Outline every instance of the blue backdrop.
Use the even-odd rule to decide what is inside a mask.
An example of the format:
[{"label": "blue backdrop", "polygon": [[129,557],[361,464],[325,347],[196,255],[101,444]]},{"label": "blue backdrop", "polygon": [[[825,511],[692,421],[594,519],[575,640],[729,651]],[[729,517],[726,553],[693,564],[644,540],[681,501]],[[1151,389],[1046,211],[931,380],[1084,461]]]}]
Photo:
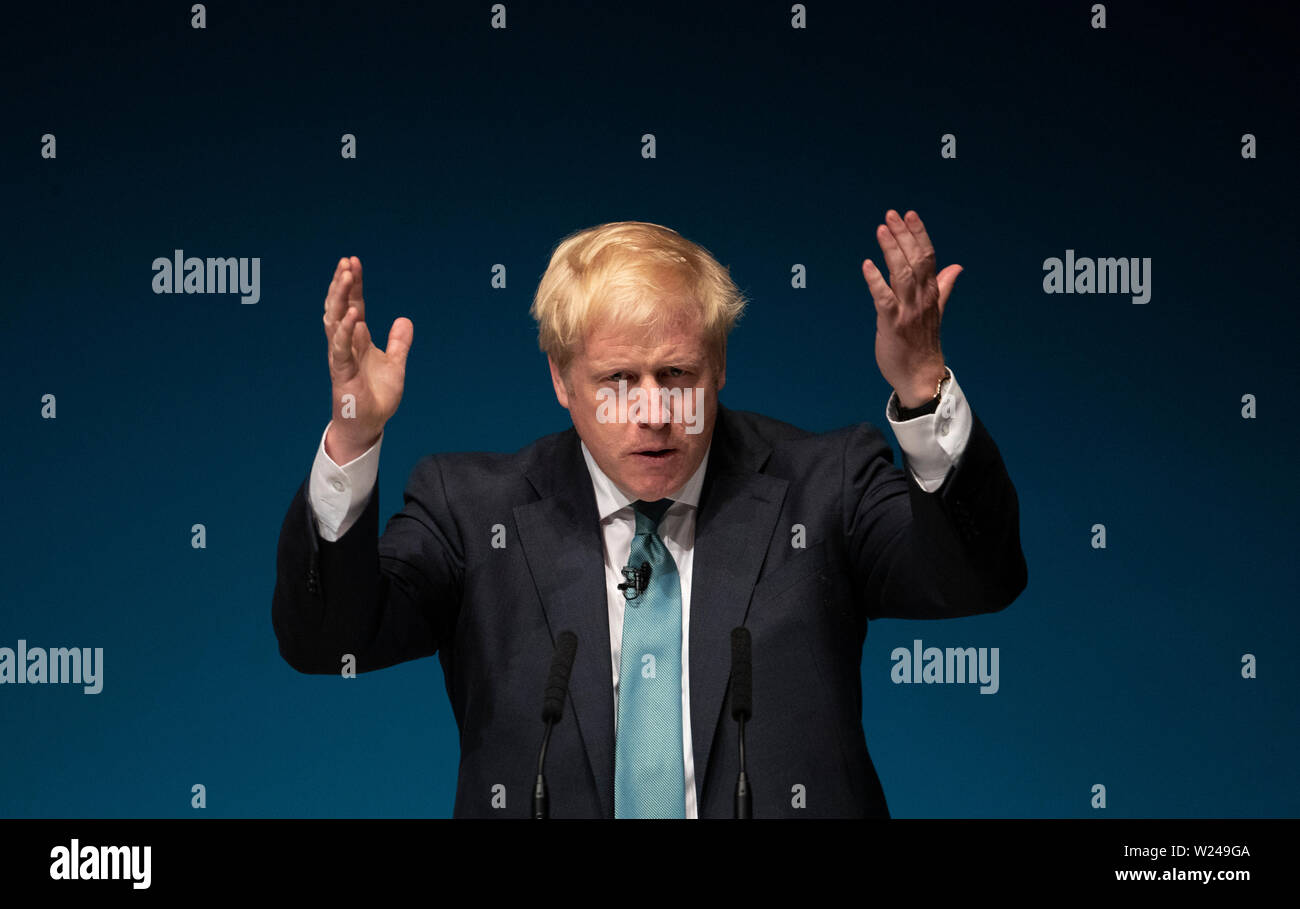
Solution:
[{"label": "blue backdrop", "polygon": [[[270,621],[277,531],[331,413],[321,303],[339,256],[362,257],[370,330],[381,347],[396,316],[415,323],[404,400],[385,437],[379,474],[381,522],[396,509],[415,461],[429,451],[512,450],[570,423],[555,399],[527,309],[555,242],[578,228],[625,218],[665,223],[710,249],[753,302],[731,338],[723,402],[822,431],[865,420],[884,427],[888,388],[873,359],[874,309],[859,263],[883,260],[873,232],[888,208],[921,212],[943,265],[964,264],[942,326],[944,356],[999,447],[1018,491],[1029,588],[1003,613],[942,622],[873,622],[863,654],[864,727],[893,815],[902,817],[1297,816],[1297,736],[1295,407],[1296,79],[1284,23],[1250,4],[1109,3],[1106,28],[1091,28],[1089,4],[808,4],[806,29],[791,28],[791,3],[510,4],[506,29],[492,29],[490,4],[208,4],[206,29],[191,28],[189,4],[48,4],[11,15],[4,137],[5,478],[0,647],[103,647],[103,691],[88,696],[76,685],[0,685],[0,817],[449,816],[459,745],[436,658],[347,679],[299,675],[280,659]],[[261,258],[261,298],[152,292],[153,259],[184,254]],[[1000,648],[1000,687],[893,684],[891,650],[926,645]],[[1152,296],[1044,293],[1044,260],[1075,255],[1151,258]],[[192,524],[207,526],[207,548],[191,548]],[[194,783],[208,790],[202,813],[189,805]],[[1242,678],[1243,654],[1258,658],[1258,678]],[[357,158],[339,155],[345,133],[356,136]],[[1106,786],[1106,808],[1090,807],[1093,785]],[[807,288],[790,286],[795,264],[807,267]],[[1257,417],[1242,418],[1243,394],[1256,396]],[[56,396],[57,418],[42,417],[42,396]],[[489,283],[496,263],[508,269],[505,289]],[[1256,136],[1258,157],[1243,157],[1243,134]],[[941,157],[943,135],[955,136],[957,157]],[[1093,547],[1093,525],[1106,525],[1107,547]]]}]

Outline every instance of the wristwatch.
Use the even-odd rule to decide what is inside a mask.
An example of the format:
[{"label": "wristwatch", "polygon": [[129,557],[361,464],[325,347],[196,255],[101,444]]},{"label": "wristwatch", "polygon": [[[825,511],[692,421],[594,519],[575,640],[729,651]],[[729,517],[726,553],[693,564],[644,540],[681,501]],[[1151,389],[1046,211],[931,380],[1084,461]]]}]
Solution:
[{"label": "wristwatch", "polygon": [[902,422],[920,416],[934,413],[937,409],[941,398],[943,384],[951,378],[951,371],[945,366],[944,375],[936,385],[936,393],[930,401],[916,408],[906,408],[899,402],[897,406],[898,415],[898,421]]}]

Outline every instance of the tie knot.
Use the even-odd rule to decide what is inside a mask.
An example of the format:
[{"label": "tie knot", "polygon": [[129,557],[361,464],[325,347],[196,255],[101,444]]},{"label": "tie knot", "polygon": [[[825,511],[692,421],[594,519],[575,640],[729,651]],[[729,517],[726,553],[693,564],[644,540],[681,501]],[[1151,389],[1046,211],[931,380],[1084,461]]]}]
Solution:
[{"label": "tie knot", "polygon": [[651,531],[656,530],[664,514],[673,503],[672,499],[664,498],[650,503],[640,499],[633,503],[634,510],[649,521]]}]

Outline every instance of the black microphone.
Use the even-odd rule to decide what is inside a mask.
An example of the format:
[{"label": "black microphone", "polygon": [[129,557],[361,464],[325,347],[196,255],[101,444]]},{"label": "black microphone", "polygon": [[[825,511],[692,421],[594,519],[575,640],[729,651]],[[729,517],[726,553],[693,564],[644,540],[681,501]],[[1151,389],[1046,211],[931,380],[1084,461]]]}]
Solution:
[{"label": "black microphone", "polygon": [[[626,600],[633,600],[647,589],[651,575],[651,564],[647,561],[643,561],[639,567],[626,567],[621,570],[627,580],[617,585],[617,589],[624,591]],[[633,591],[630,596],[626,593],[629,589]]]},{"label": "black microphone", "polygon": [[538,760],[538,768],[533,797],[533,819],[549,819],[549,797],[543,769],[552,726],[561,719],[570,676],[577,648],[577,637],[573,632],[565,631],[557,636],[550,673],[545,690],[542,717],[546,725]]},{"label": "black microphone", "polygon": [[733,629],[731,636],[732,677],[731,682],[731,715],[739,724],[739,771],[735,793],[735,819],[752,819],[752,796],[745,770],[745,740],[744,736],[745,722],[752,717],[752,688],[751,637],[747,628],[740,626]]}]

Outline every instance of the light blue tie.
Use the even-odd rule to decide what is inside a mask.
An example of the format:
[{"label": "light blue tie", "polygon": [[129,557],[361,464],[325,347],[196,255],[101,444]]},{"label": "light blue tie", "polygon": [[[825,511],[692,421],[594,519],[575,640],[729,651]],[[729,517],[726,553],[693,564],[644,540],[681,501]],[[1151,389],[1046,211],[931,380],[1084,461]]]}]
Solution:
[{"label": "light blue tie", "polygon": [[658,524],[672,501],[666,498],[650,503],[638,500],[634,504],[636,528],[625,578],[648,563],[651,575],[644,591],[630,585],[626,591],[620,660],[615,766],[615,818],[685,818],[681,667],[682,603],[677,565],[658,534]]}]

